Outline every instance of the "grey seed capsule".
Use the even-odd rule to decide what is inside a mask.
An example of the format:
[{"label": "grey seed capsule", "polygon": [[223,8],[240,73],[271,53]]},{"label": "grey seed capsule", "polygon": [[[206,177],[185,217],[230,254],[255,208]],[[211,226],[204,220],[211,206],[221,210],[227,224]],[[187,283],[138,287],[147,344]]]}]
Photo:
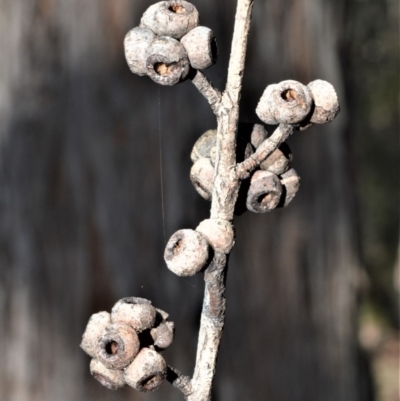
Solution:
[{"label": "grey seed capsule", "polygon": [[282,195],[282,186],[278,177],[274,174],[268,171],[258,170],[252,175],[250,186],[247,197],[246,205],[249,210],[258,213],[264,213],[277,207]]},{"label": "grey seed capsule", "polygon": [[314,100],[315,107],[311,116],[310,121],[311,123],[322,124],[330,122],[336,117],[340,110],[340,106],[336,92],[333,86],[329,82],[321,80],[316,80],[306,85],[309,89]]},{"label": "grey seed capsule", "polygon": [[108,368],[113,369],[122,369],[129,365],[139,352],[140,344],[138,336],[134,329],[128,325],[121,323],[115,323],[107,326],[106,330],[99,340],[99,346],[97,356],[96,358]]},{"label": "grey seed capsule", "polygon": [[196,161],[192,167],[190,173],[190,179],[197,192],[206,200],[211,200],[214,183],[214,169],[209,158],[201,158]]},{"label": "grey seed capsule", "polygon": [[251,134],[251,143],[254,148],[256,148],[267,138],[268,134],[264,126],[260,124],[254,124]]},{"label": "grey seed capsule", "polygon": [[218,54],[218,46],[213,32],[209,27],[199,26],[190,31],[184,36],[182,37],[181,42],[186,50],[191,66],[196,69],[201,70],[211,67],[216,62]]},{"label": "grey seed capsule", "polygon": [[171,236],[166,246],[164,257],[167,266],[171,271],[179,276],[191,276],[201,271],[203,267],[205,267],[209,257],[209,247],[207,242],[203,235],[191,229],[184,229],[178,231]]},{"label": "grey seed capsule", "polygon": [[126,383],[135,389],[141,392],[146,392],[153,391],[160,387],[166,378],[167,370],[167,364],[161,355],[154,350],[147,348],[143,348],[131,364],[126,369],[124,374]]},{"label": "grey seed capsule", "polygon": [[201,135],[195,143],[192,150],[190,157],[194,164],[198,159],[202,158],[206,158],[210,157],[211,149],[216,145],[217,129],[210,129]]},{"label": "grey seed capsule", "polygon": [[147,58],[147,50],[151,43],[155,40],[156,36],[151,30],[146,28],[137,27],[128,32],[128,33],[125,37],[124,42],[125,56],[129,67],[132,72],[138,75],[142,76],[147,74],[146,62]]},{"label": "grey seed capsule", "polygon": [[172,38],[164,36],[155,39],[149,47],[147,52],[146,67],[148,76],[154,81],[159,84],[169,86],[174,85],[184,80],[187,76],[189,72],[190,66],[186,51],[180,42]]},{"label": "grey seed capsule", "polygon": [[114,323],[124,323],[132,327],[136,332],[141,332],[154,326],[156,315],[156,310],[149,300],[143,298],[133,297],[128,297],[120,300],[113,306],[111,313],[111,318]]},{"label": "grey seed capsule", "polygon": [[125,386],[125,382],[124,375],[122,370],[109,369],[99,361],[95,359],[92,359],[90,365],[90,371],[93,377],[102,384],[102,385],[111,390],[117,390]]},{"label": "grey seed capsule", "polygon": [[168,36],[177,39],[181,38],[191,30],[198,26],[199,22],[199,14],[194,5],[186,1],[180,0],[173,0],[171,1],[161,1],[149,7],[142,16],[140,26],[147,27],[160,36]]},{"label": "grey seed capsule", "polygon": [[283,188],[283,192],[279,207],[284,207],[288,206],[295,196],[299,189],[300,185],[300,178],[296,171],[292,168],[280,176],[280,181]]},{"label": "grey seed capsule", "polygon": [[228,255],[235,243],[235,238],[233,226],[230,222],[222,219],[205,219],[200,223],[196,229],[196,231],[202,234],[213,248],[216,251],[222,252]]},{"label": "grey seed capsule", "polygon": [[269,171],[277,175],[280,175],[284,173],[289,170],[293,159],[292,154],[289,147],[286,143],[282,143],[269,157],[260,164],[260,169],[263,170]]},{"label": "grey seed capsule", "polygon": [[92,315],[89,320],[81,341],[80,347],[90,356],[93,358],[96,357],[98,350],[98,342],[100,338],[103,334],[106,328],[111,322],[111,318],[109,312],[103,311]]},{"label": "grey seed capsule", "polygon": [[169,347],[172,343],[174,338],[174,322],[162,322],[158,327],[151,329],[150,334],[154,342],[154,346],[155,346],[161,349],[165,349]]},{"label": "grey seed capsule", "polygon": [[310,91],[307,87],[296,81],[288,80],[277,84],[269,85],[265,90],[257,106],[256,111],[259,118],[264,122],[268,124],[297,124],[304,120],[309,114],[313,104],[313,100]]}]

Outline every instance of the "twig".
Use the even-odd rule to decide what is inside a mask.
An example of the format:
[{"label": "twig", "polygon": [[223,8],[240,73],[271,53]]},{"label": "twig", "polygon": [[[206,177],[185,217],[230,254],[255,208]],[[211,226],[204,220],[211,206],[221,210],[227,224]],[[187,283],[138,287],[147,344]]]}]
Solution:
[{"label": "twig", "polygon": [[275,151],[278,146],[282,143],[293,133],[294,129],[292,125],[280,124],[278,127],[270,137],[264,140],[262,144],[258,147],[255,153],[245,160],[237,165],[236,171],[238,179],[242,180],[249,177],[250,173],[256,168],[270,155]]},{"label": "twig", "polygon": [[[232,221],[240,184],[236,171],[236,135],[239,113],[239,101],[243,75],[248,34],[249,32],[253,0],[238,0],[230,61],[226,89],[218,106],[213,109],[216,115],[218,124],[217,135],[217,152],[215,166],[215,176],[210,218]],[[219,346],[223,330],[226,304],[225,297],[225,279],[228,256],[221,252],[215,252],[213,260],[205,273],[205,290],[199,335],[195,370],[192,381],[193,393],[186,397],[187,401],[209,401],[211,397],[212,382],[214,377]],[[208,93],[206,97],[211,104]]]},{"label": "twig", "polygon": [[212,84],[203,73],[198,69],[192,79],[191,77],[192,82],[202,95],[203,95],[210,105],[215,115],[218,111],[219,106],[221,102],[222,96],[221,92],[218,89],[214,88]]},{"label": "twig", "polygon": [[182,392],[186,399],[188,397],[192,394],[193,391],[190,379],[190,377],[182,375],[178,370],[168,365],[167,370],[167,375],[166,379],[176,388]]}]

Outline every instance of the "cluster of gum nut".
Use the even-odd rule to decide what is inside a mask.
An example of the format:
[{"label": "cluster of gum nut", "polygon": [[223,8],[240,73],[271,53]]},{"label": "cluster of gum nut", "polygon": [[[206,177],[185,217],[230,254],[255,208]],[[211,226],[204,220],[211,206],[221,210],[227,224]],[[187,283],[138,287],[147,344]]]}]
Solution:
[{"label": "cluster of gum nut", "polygon": [[159,352],[165,349],[172,343],[174,335],[174,323],[168,320],[168,314],[163,311],[152,306],[150,301],[142,298],[130,297],[119,300],[112,309],[111,314],[105,311],[94,314],[90,318],[82,338],[81,347],[92,359],[90,365],[91,374],[103,385],[109,389],[114,390],[121,388],[126,384],[142,392],[153,391],[160,387],[167,375],[167,364]]},{"label": "cluster of gum nut", "polygon": [[149,7],[142,16],[139,27],[133,28],[125,37],[124,44],[126,60],[132,72],[138,75],[147,75],[157,83],[164,85],[174,85],[185,80],[188,76],[191,68],[200,70],[208,68],[216,62],[217,54],[217,46],[215,37],[211,29],[199,25],[199,14],[194,5],[183,0],[172,0],[159,2]]},{"label": "cluster of gum nut", "polygon": [[[330,83],[320,80],[313,81],[306,86],[296,81],[288,80],[277,84],[269,85],[265,90],[255,111],[263,122],[270,125],[281,124],[291,125],[297,130],[304,130],[315,124],[323,124],[332,121],[340,110],[336,92]],[[215,251],[229,253],[234,244],[234,233],[232,224],[228,221],[216,219],[206,219],[194,230],[184,229],[177,232],[170,238],[165,249],[164,258],[169,269],[179,276],[191,276],[205,269],[212,258],[210,247]],[[246,202],[247,209],[256,213],[263,213],[279,207],[285,207],[292,201],[299,188],[300,178],[291,165],[292,157],[288,144],[282,143],[267,159],[262,162],[257,170],[252,173],[247,191]],[[193,165],[190,174],[191,181],[200,195],[207,200],[211,200],[214,183],[214,170],[216,147],[216,130],[209,130],[198,139],[193,148],[191,155]],[[250,130],[243,129],[244,125],[239,124],[237,140],[238,161],[251,157],[255,150],[269,137],[264,125],[256,124],[252,125]],[[246,130],[250,135],[240,133]]]},{"label": "cluster of gum nut", "polygon": [[[157,83],[164,85],[173,85],[184,81],[188,76],[191,69],[205,69],[216,63],[217,47],[214,33],[208,28],[199,26],[199,13],[192,4],[183,0],[171,0],[157,3],[149,7],[143,15],[139,26],[131,30],[126,36],[124,43],[126,59],[132,72],[138,75],[147,75]],[[266,124],[288,124],[299,130],[304,130],[315,124],[322,124],[332,121],[339,112],[339,105],[336,93],[332,85],[325,81],[317,80],[310,83],[306,86],[296,81],[290,80],[267,86],[256,109],[257,116]],[[169,269],[179,276],[191,276],[204,270],[212,259],[213,252],[229,253],[234,244],[234,231],[231,222],[215,218],[203,220],[195,230],[185,229],[177,231],[169,240],[165,249],[164,258]],[[251,175],[246,196],[246,209],[258,213],[263,213],[278,207],[285,207],[291,202],[299,188],[300,179],[295,170],[291,168],[292,157],[289,147],[283,142]],[[201,136],[194,146],[191,156],[193,163],[190,175],[192,183],[203,198],[211,200],[214,182],[214,169],[216,145],[216,130],[209,130]],[[238,138],[237,157],[238,161],[251,157],[258,147],[262,147],[268,135],[263,125],[255,124],[250,135],[245,139],[238,128]]]}]

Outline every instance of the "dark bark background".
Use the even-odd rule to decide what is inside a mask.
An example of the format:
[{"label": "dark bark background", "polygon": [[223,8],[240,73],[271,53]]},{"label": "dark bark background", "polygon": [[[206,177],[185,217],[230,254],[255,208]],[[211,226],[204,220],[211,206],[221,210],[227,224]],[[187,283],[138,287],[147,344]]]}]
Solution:
[{"label": "dark bark background", "polygon": [[[109,310],[119,298],[134,295],[151,299],[154,305],[168,311],[177,328],[175,344],[165,353],[168,362],[189,375],[193,369],[203,288],[201,276],[181,280],[168,271],[163,260],[164,244],[176,229],[194,227],[208,215],[209,204],[199,198],[189,181],[190,148],[201,133],[215,126],[215,120],[205,101],[188,81],[175,87],[159,87],[147,78],[131,74],[125,62],[122,43],[126,31],[139,24],[140,16],[152,2],[141,0],[0,0],[0,339],[0,399],[6,401],[178,400],[181,396],[168,385],[153,394],[141,395],[128,388],[114,393],[100,386],[89,374],[89,359],[78,346],[89,316],[100,310]],[[294,166],[302,178],[301,190],[290,207],[264,215],[245,214],[236,219],[237,244],[231,256],[227,292],[228,303],[226,327],[217,368],[214,400],[323,401],[366,401],[371,399],[371,382],[368,365],[357,340],[359,300],[366,281],[384,264],[385,278],[370,281],[368,296],[396,328],[396,305],[394,291],[389,290],[398,236],[398,189],[397,164],[395,147],[390,145],[398,131],[398,100],[395,89],[386,92],[381,87],[383,72],[387,88],[398,86],[396,37],[379,37],[378,14],[389,32],[397,23],[394,1],[256,0],[242,98],[242,121],[256,122],[255,107],[267,84],[290,78],[306,83],[319,77],[335,84],[343,110],[335,122],[294,135],[289,142],[294,155]],[[235,7],[234,1],[196,1],[203,24],[215,30],[220,50],[219,63],[206,73],[221,90],[225,82]],[[365,172],[383,177],[372,189]],[[375,244],[379,249],[369,256],[369,244]],[[372,127],[366,115],[375,111]],[[379,208],[378,222],[372,217]]]}]

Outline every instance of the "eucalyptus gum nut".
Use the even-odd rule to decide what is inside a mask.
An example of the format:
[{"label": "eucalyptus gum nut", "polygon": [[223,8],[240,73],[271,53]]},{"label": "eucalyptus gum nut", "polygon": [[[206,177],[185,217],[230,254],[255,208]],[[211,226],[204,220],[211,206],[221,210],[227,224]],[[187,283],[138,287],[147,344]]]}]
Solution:
[{"label": "eucalyptus gum nut", "polygon": [[278,176],[268,171],[258,170],[252,176],[246,202],[248,210],[257,213],[264,213],[277,207],[281,199],[282,193],[282,186]]},{"label": "eucalyptus gum nut", "polygon": [[281,175],[290,169],[291,163],[293,158],[289,147],[286,143],[282,143],[269,157],[260,164],[260,169],[263,170],[269,171],[277,175]]},{"label": "eucalyptus gum nut", "polygon": [[184,229],[178,231],[172,235],[166,246],[164,257],[167,266],[171,271],[179,276],[191,276],[201,271],[206,264],[209,258],[209,247],[207,242],[203,235],[191,229]]},{"label": "eucalyptus gum nut", "polygon": [[256,148],[267,138],[268,134],[264,126],[260,124],[254,124],[253,129],[251,133],[251,137],[250,140],[252,145]]},{"label": "eucalyptus gum nut", "polygon": [[105,331],[99,340],[98,344],[99,344],[96,358],[108,368],[113,369],[122,369],[129,365],[139,352],[140,344],[138,336],[134,329],[129,325],[122,323],[114,323],[106,327]]},{"label": "eucalyptus gum nut", "polygon": [[82,339],[80,346],[87,354],[93,358],[96,357],[98,350],[98,342],[100,338],[103,334],[106,328],[111,322],[111,318],[108,312],[103,311],[92,315],[89,320],[84,333]]},{"label": "eucalyptus gum nut", "polygon": [[182,0],[173,0],[171,1],[161,1],[151,6],[146,10],[141,19],[140,26],[147,27],[160,36],[169,36],[175,39],[179,39],[199,25],[199,13],[193,4]]},{"label": "eucalyptus gum nut", "polygon": [[315,80],[308,84],[307,86],[309,89],[314,100],[314,104],[315,106],[312,114],[310,120],[311,123],[322,124],[330,122],[336,117],[340,110],[340,106],[336,92],[333,86],[329,82],[322,80]]},{"label": "eucalyptus gum nut", "polygon": [[218,54],[218,48],[215,36],[213,32],[210,28],[202,26],[197,26],[181,38],[181,42],[186,49],[191,66],[196,69],[201,70],[211,67],[216,62]]},{"label": "eucalyptus gum nut", "polygon": [[162,356],[154,350],[147,348],[143,348],[134,360],[125,370],[124,375],[126,384],[141,392],[146,392],[153,391],[160,387],[166,378],[167,372],[167,364]]},{"label": "eucalyptus gum nut", "polygon": [[151,43],[155,40],[156,36],[151,30],[146,28],[136,27],[129,31],[124,40],[125,57],[129,67],[132,72],[140,76],[147,75],[146,61],[147,59],[147,50]]},{"label": "eucalyptus gum nut", "polygon": [[206,200],[211,200],[214,183],[214,169],[209,158],[203,158],[197,160],[192,167],[190,173],[190,179],[197,192]]},{"label": "eucalyptus gum nut", "polygon": [[295,196],[299,189],[300,185],[300,178],[296,171],[293,168],[282,174],[280,178],[281,184],[283,188],[283,192],[279,207],[284,207],[288,206]]},{"label": "eucalyptus gum nut", "polygon": [[265,90],[257,106],[256,111],[259,118],[264,122],[268,124],[297,124],[305,120],[310,113],[313,105],[313,101],[310,90],[305,86],[297,81],[287,80],[277,84],[269,85]]},{"label": "eucalyptus gum nut", "polygon": [[104,386],[111,390],[117,390],[125,386],[125,382],[124,375],[122,370],[109,369],[99,361],[95,359],[92,359],[90,365],[90,371],[92,376]]},{"label": "eucalyptus gum nut", "polygon": [[160,322],[162,321],[166,321],[169,317],[169,314],[166,312],[160,309],[156,308],[157,315],[156,320]]},{"label": "eucalyptus gum nut", "polygon": [[169,347],[172,343],[174,338],[174,322],[162,322],[158,327],[151,329],[150,334],[154,342],[154,346],[155,346],[161,349],[165,349]]},{"label": "eucalyptus gum nut", "polygon": [[197,159],[210,157],[211,149],[216,146],[217,130],[215,129],[210,129],[202,134],[197,140],[193,146],[192,151],[190,157],[193,163],[199,160]]},{"label": "eucalyptus gum nut", "polygon": [[154,81],[159,84],[169,86],[174,85],[184,80],[187,76],[190,70],[190,66],[186,51],[180,42],[170,37],[163,36],[156,39],[148,46],[146,63],[147,75]]},{"label": "eucalyptus gum nut", "polygon": [[111,318],[114,323],[123,323],[132,327],[135,331],[140,332],[153,327],[156,317],[156,310],[149,300],[143,298],[133,297],[128,297],[120,300],[113,306],[111,313]]},{"label": "eucalyptus gum nut", "polygon": [[202,234],[213,248],[216,251],[222,252],[228,255],[235,243],[234,238],[234,230],[232,225],[229,221],[221,219],[207,219],[202,221],[196,229],[196,231]]}]

